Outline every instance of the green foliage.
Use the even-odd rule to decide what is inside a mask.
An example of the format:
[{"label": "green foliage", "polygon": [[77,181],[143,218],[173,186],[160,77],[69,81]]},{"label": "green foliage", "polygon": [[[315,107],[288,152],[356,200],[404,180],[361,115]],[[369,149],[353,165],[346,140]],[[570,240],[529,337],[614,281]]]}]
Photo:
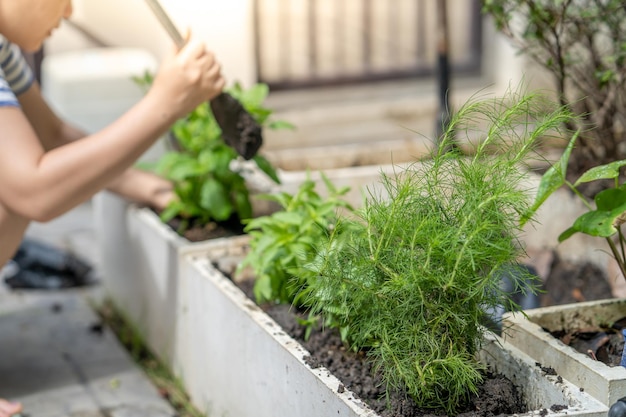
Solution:
[{"label": "green foliage", "polygon": [[573,132],[580,131],[580,137],[569,161],[570,167],[569,174],[574,178],[594,166],[609,163],[612,159],[626,159],[626,148],[620,146],[626,139],[626,81],[624,74],[624,65],[626,61],[626,9],[622,0],[483,0],[483,11],[493,17],[497,29],[509,38],[520,51],[548,70],[554,78],[554,86],[561,104],[568,107],[580,117],[568,122],[568,129]]},{"label": "green foliage", "polygon": [[256,278],[254,292],[258,303],[273,302],[289,304],[298,304],[298,295],[308,285],[300,273],[302,266],[312,261],[315,256],[315,245],[335,228],[339,210],[353,211],[351,206],[341,197],[350,190],[347,186],[338,190],[323,173],[321,175],[328,192],[328,197],[324,198],[315,191],[315,182],[308,177],[300,186],[297,193],[293,195],[283,192],[265,196],[265,198],[279,203],[282,209],[270,215],[248,220],[245,230],[251,236],[250,250],[238,269],[250,266],[255,273]]},{"label": "green foliage", "polygon": [[[528,212],[522,219],[522,224],[537,211],[550,195],[563,186],[565,186],[574,192],[584,203],[589,210],[576,219],[573,224],[558,237],[560,243],[577,233],[581,233],[606,239],[612,253],[620,268],[622,274],[626,279],[626,242],[621,226],[626,220],[626,183],[620,183],[620,169],[626,165],[626,160],[621,160],[594,167],[585,172],[573,183],[567,180],[566,172],[569,158],[579,134],[575,134],[572,138],[560,158],[542,177],[534,203]],[[579,191],[581,184],[603,180],[612,180],[614,184],[613,188],[604,189],[595,195],[592,202]],[[619,244],[619,250],[614,241],[615,236]]]},{"label": "green foliage", "polygon": [[[185,118],[177,121],[171,129],[171,133],[175,139],[178,148],[164,154],[151,169],[173,182],[177,198],[159,215],[165,223],[175,217],[198,220],[202,225],[213,221],[225,221],[235,216],[241,221],[252,217],[252,208],[247,184],[240,168],[236,168],[233,163],[238,157],[236,151],[227,145],[222,137],[221,130],[214,117],[208,103],[203,103],[195,109]],[[271,129],[292,128],[291,124],[281,121],[270,121],[272,111],[262,106],[269,92],[267,85],[257,84],[246,90],[236,83],[226,91],[240,101],[244,107],[262,127]],[[259,154],[252,158],[260,170],[278,184],[280,182],[274,168],[266,158]],[[152,82],[152,76],[148,74],[134,80],[145,87]],[[183,233],[187,223],[183,222],[183,226],[178,231]]]},{"label": "green foliage", "polygon": [[[452,414],[477,390],[482,368],[475,355],[481,343],[489,313],[500,305],[514,311],[519,308],[501,286],[503,275],[509,275],[517,289],[522,290],[532,278],[517,262],[524,252],[517,237],[520,230],[519,217],[528,211],[532,198],[522,184],[526,173],[521,167],[534,152],[536,142],[543,136],[555,133],[570,114],[562,108],[555,109],[540,96],[511,94],[504,99],[470,101],[454,115],[432,158],[381,178],[384,191],[372,193],[356,220],[344,219],[321,247],[318,256],[307,267],[307,298],[314,314],[321,314],[328,325],[339,328],[353,349],[367,350],[389,387],[405,390],[421,407],[443,409]],[[445,152],[460,134],[481,139],[472,143],[474,151],[470,158],[457,151]]]}]

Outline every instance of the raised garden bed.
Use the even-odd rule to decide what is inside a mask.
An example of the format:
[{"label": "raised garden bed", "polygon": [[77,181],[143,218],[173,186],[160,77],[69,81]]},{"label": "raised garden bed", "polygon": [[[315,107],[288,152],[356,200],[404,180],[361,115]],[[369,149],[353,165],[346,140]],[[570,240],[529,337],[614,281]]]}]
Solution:
[{"label": "raised garden bed", "polygon": [[193,242],[180,236],[169,226],[161,221],[152,210],[135,206],[111,194],[103,193],[96,199],[96,224],[100,249],[100,270],[106,294],[134,325],[152,350],[167,364],[171,365],[175,340],[179,261],[183,252],[187,249],[223,244],[227,237],[200,242]]},{"label": "raised garden bed", "polygon": [[[182,260],[179,293],[177,339],[174,371],[182,379],[195,405],[210,414],[221,414],[267,416],[309,416],[331,415],[376,417],[381,415],[356,396],[343,382],[324,367],[311,367],[308,351],[282,328],[213,264],[219,259],[220,268],[229,269],[236,265],[246,242],[242,239],[228,249],[221,247],[213,251],[191,251]],[[608,409],[590,395],[556,374],[551,374],[517,349],[497,337],[488,338],[480,355],[481,360],[492,370],[509,378],[521,391],[528,409],[516,415],[565,415],[596,416],[605,415]]]},{"label": "raised garden bed", "polygon": [[557,337],[559,333],[573,334],[603,327],[611,328],[614,323],[626,316],[626,299],[608,299],[540,308],[525,311],[525,315],[521,314],[504,314],[504,326],[509,329],[505,340],[514,345],[537,361],[555,369],[557,373],[580,387],[606,405],[611,405],[626,394],[626,368],[619,366],[610,366],[599,360],[595,359],[588,352],[584,353],[564,343]]}]

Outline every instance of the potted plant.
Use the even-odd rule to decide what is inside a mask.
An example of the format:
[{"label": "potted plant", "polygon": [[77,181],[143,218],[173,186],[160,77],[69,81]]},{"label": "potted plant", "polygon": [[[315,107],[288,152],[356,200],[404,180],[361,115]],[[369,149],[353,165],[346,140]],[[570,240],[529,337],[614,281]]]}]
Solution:
[{"label": "potted plant", "polygon": [[[556,133],[570,113],[561,108],[553,108],[533,94],[527,96],[471,102],[456,114],[432,158],[392,177],[382,176],[387,196],[370,196],[359,220],[345,222],[336,229],[349,228],[349,233],[333,234],[311,269],[316,278],[308,291],[313,312],[324,314],[326,324],[340,328],[350,346],[367,352],[381,370],[388,388],[405,390],[421,407],[443,409],[453,413],[474,393],[481,378],[481,364],[474,358],[481,344],[490,312],[503,305],[509,311],[517,308],[510,295],[502,289],[503,277],[511,281],[513,288],[532,290],[532,278],[519,263],[524,250],[518,239],[521,229],[517,221],[530,205],[529,195],[522,186],[526,173],[521,167],[532,155],[541,139]],[[447,152],[459,132],[473,138],[474,151],[467,157],[457,151]]]},{"label": "potted plant", "polygon": [[[237,165],[238,156],[236,151],[225,143],[221,135],[221,131],[213,115],[209,105],[205,103],[197,108],[184,119],[177,121],[172,128],[171,133],[176,148],[162,156],[153,170],[173,182],[177,198],[160,215],[161,220],[166,223],[176,218],[180,220],[175,228],[178,233],[192,240],[204,240],[194,239],[187,232],[195,226],[203,228],[212,223],[233,228],[235,233],[241,233],[242,222],[253,217],[253,208],[249,189],[250,184],[246,182],[246,170],[252,169],[241,164]],[[287,122],[269,120],[272,111],[262,106],[269,92],[267,85],[257,84],[246,90],[237,83],[227,91],[242,103],[244,107],[264,129],[292,128]],[[264,174],[277,185],[280,181],[274,168],[263,155],[257,154],[251,159],[257,171]]]},{"label": "potted plant", "polygon": [[[273,247],[269,263],[255,255],[246,262],[263,273],[282,263],[296,291],[287,297],[312,310],[308,325],[318,313],[326,327],[339,328],[348,346],[367,353],[384,376],[390,391],[406,392],[422,408],[457,412],[475,391],[485,368],[504,373],[510,378],[529,377],[533,382],[525,382],[528,407],[548,407],[553,394],[582,395],[595,404],[591,397],[557,376],[548,379],[533,362],[495,337],[487,337],[485,326],[493,310],[502,304],[515,309],[511,296],[501,288],[503,276],[512,281],[517,288],[529,288],[526,281],[529,277],[517,263],[524,253],[517,238],[519,216],[526,213],[532,200],[521,184],[526,172],[522,166],[539,140],[556,131],[568,114],[565,110],[546,107],[532,95],[519,99],[472,102],[458,112],[433,158],[391,175],[381,175],[386,193],[371,195],[357,219],[346,217],[315,237],[314,252],[308,240],[298,243],[301,253],[315,256],[295,256],[287,249],[281,252],[273,237],[263,241],[264,234],[256,235],[261,248]],[[312,415],[376,415],[325,369],[311,369],[304,360],[307,354],[217,269],[211,259],[229,258],[225,247],[213,253],[194,251],[184,259],[181,291],[202,295],[203,304],[187,304],[179,311],[181,352],[176,367],[196,404],[206,404],[212,412],[263,415],[304,415],[302,410],[311,410]],[[443,152],[460,131],[471,137],[480,131],[482,121],[488,123],[486,134],[474,142],[477,151],[469,158],[457,152]],[[279,381],[276,390],[283,402],[268,397],[263,381]],[[577,409],[573,404],[566,414],[602,414],[607,408]],[[293,226],[301,225],[302,218],[291,213],[282,217]],[[257,220],[257,228],[277,224],[275,219]],[[266,279],[261,289],[285,288]],[[213,335],[204,336],[197,326],[198,322]],[[244,396],[255,400],[245,404],[234,399]],[[537,382],[533,374],[547,383]]]},{"label": "potted plant", "polygon": [[[567,179],[572,183],[590,168],[626,158],[624,143],[625,88],[623,73],[624,49],[624,33],[622,26],[626,13],[622,2],[613,0],[599,2],[591,0],[554,2],[539,0],[483,0],[483,10],[493,21],[498,32],[506,36],[522,55],[545,71],[546,78],[537,73],[533,80],[546,81],[560,104],[565,106],[577,116],[566,122],[568,132],[579,132],[576,146],[572,151],[568,162]],[[613,267],[600,252],[604,249],[601,243],[579,233],[558,246],[557,237],[569,223],[587,210],[567,189],[560,189],[541,207],[545,217],[540,231],[529,229],[529,240],[538,246],[536,253],[552,251],[563,261],[582,266],[589,263],[609,275],[614,275]],[[590,200],[601,190],[612,187],[611,179],[580,183],[579,191]],[[613,296],[623,297],[626,292],[626,284],[621,280],[609,279]],[[551,145],[560,154],[566,142],[559,141]],[[549,216],[560,210],[560,216]],[[623,171],[620,176],[624,180]]]},{"label": "potted plant", "polygon": [[[626,11],[620,1],[607,1],[597,2],[593,0],[552,2],[540,0],[484,0],[482,9],[493,21],[497,30],[508,38],[521,54],[544,70],[546,77],[541,73],[535,74],[534,80],[542,84],[546,81],[560,104],[565,106],[577,116],[566,122],[568,132],[578,132],[577,146],[572,150],[568,163],[567,178],[572,183],[590,168],[626,158],[624,143],[624,85],[623,69],[624,53],[623,49],[624,35],[621,27]],[[561,189],[541,208],[546,217],[541,231],[529,230],[529,240],[537,243],[537,253],[552,251],[563,261],[582,266],[589,263],[610,275],[612,266],[599,252],[604,248],[584,235],[576,235],[563,244],[556,245],[558,235],[567,224],[587,210],[568,190]],[[591,200],[600,190],[612,187],[610,179],[580,184],[579,191]],[[626,286],[619,280],[610,279],[609,283],[614,296],[623,296],[626,292]],[[566,142],[559,141],[550,145],[557,156]],[[549,216],[554,211],[561,211],[561,216]]]},{"label": "potted plant", "polygon": [[262,304],[267,302],[299,305],[302,301],[300,295],[308,283],[300,277],[300,273],[304,265],[312,261],[316,252],[316,244],[335,229],[340,211],[345,215],[355,210],[344,198],[350,187],[337,188],[323,173],[320,173],[328,193],[323,198],[316,189],[317,183],[309,177],[301,184],[294,195],[282,191],[264,196],[280,205],[280,209],[270,215],[262,216],[246,221],[245,230],[250,236],[245,258],[238,264],[235,274],[240,274],[243,269],[249,267],[254,274],[254,295],[257,303]]}]

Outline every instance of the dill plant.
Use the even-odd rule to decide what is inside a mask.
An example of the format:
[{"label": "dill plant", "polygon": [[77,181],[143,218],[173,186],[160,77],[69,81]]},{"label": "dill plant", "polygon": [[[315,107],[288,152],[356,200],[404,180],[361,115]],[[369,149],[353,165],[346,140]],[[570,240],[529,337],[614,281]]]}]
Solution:
[{"label": "dill plant", "polygon": [[[321,248],[315,260],[307,268],[312,277],[307,293],[313,314],[322,314],[328,326],[339,328],[345,340],[353,349],[367,351],[388,388],[408,393],[420,407],[455,412],[475,393],[483,375],[483,367],[475,358],[486,330],[483,325],[498,305],[512,310],[519,308],[501,286],[504,271],[508,271],[515,287],[521,291],[537,288],[527,283],[532,277],[517,262],[524,253],[518,237],[520,226],[519,219],[529,208],[532,198],[523,186],[525,162],[532,156],[539,157],[536,146],[542,137],[556,134],[570,115],[565,109],[554,106],[540,95],[511,92],[503,98],[471,100],[455,114],[431,158],[398,170],[392,175],[380,175],[384,191],[370,194],[357,220],[344,219]],[[473,148],[468,157],[457,150],[446,151],[460,135],[465,135]]]}]

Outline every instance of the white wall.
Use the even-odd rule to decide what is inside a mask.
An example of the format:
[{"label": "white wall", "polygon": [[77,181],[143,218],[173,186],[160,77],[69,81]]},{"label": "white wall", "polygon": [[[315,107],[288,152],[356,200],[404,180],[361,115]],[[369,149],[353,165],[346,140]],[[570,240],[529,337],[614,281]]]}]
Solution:
[{"label": "white wall", "polygon": [[[223,73],[229,82],[238,81],[248,86],[256,80],[254,59],[252,0],[230,0],[221,2],[202,0],[162,0],[162,5],[182,33],[189,28],[194,36],[203,40],[209,49],[215,52],[223,67]],[[144,48],[160,60],[172,45],[167,33],[161,26],[144,0],[74,0],[74,13],[72,20],[85,27],[95,35],[112,46],[135,47]],[[72,28],[65,23],[46,43],[46,54],[52,54],[74,49],[80,49],[90,45]]]},{"label": "white wall", "polygon": [[[223,72],[229,82],[239,81],[246,85],[252,84],[256,79],[252,0],[230,0],[221,2],[204,0],[160,0],[163,6],[181,32],[189,28],[195,36],[205,41],[209,49],[215,52],[223,66]],[[95,35],[113,46],[134,47],[144,48],[160,60],[173,44],[144,0],[74,0],[74,15],[71,20],[84,26]],[[486,17],[484,24],[484,44],[485,61],[491,63],[484,66],[497,91],[519,83],[523,77],[525,82],[533,84],[532,74],[525,74],[530,66],[526,59],[518,55],[502,35],[495,33],[492,22]],[[81,49],[91,45],[66,23],[46,43],[46,54],[52,54],[69,50]],[[546,84],[544,79],[538,84]]]}]

